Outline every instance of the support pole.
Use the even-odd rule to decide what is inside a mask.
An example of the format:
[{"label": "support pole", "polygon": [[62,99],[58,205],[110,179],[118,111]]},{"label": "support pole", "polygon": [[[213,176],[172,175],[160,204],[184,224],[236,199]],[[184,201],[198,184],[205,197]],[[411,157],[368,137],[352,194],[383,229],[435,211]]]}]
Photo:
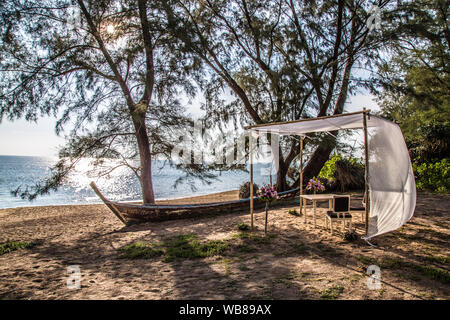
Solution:
[{"label": "support pole", "polygon": [[254,193],[253,186],[253,134],[252,130],[250,130],[249,141],[249,145],[250,167],[250,203],[251,223],[251,230],[253,231],[254,226],[254,222],[253,211],[254,213],[253,198]]},{"label": "support pole", "polygon": [[365,168],[365,200],[364,198],[365,204],[365,226],[366,236],[368,236],[369,219],[370,205],[369,182],[369,162],[368,145],[368,141],[367,118],[367,113],[365,108],[363,108],[363,124],[364,134]]},{"label": "support pole", "polygon": [[303,205],[302,193],[303,189],[303,141],[304,137],[302,136],[300,136],[300,180],[299,185],[300,189],[299,190],[299,210],[300,210],[299,214],[301,214],[302,213]]}]

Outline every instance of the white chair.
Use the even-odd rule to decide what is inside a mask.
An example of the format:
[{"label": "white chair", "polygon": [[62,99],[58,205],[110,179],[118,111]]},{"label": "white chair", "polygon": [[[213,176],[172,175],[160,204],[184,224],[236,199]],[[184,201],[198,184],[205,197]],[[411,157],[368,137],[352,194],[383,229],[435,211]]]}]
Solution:
[{"label": "white chair", "polygon": [[330,224],[331,236],[333,233],[333,222],[342,222],[342,229],[344,232],[345,226],[345,222],[349,222],[349,230],[352,226],[352,216],[350,213],[350,196],[345,195],[333,196],[333,211],[327,211],[327,214],[325,216],[325,225],[328,230],[328,221]]}]

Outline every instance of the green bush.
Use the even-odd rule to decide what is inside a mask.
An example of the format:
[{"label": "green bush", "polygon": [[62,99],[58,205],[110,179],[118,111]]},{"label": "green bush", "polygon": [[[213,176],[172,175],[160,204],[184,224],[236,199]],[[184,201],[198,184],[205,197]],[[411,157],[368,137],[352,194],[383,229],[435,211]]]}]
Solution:
[{"label": "green bush", "polygon": [[334,191],[338,190],[342,192],[350,190],[358,190],[364,188],[364,165],[356,158],[351,157],[345,158],[340,154],[335,154],[324,165],[319,173],[319,177],[323,183],[325,183],[327,191]]},{"label": "green bush", "polygon": [[342,159],[342,155],[340,154],[335,154],[325,163],[321,170],[319,174],[319,178],[330,180],[334,179],[335,167],[336,160],[337,161]]},{"label": "green bush", "polygon": [[426,190],[436,192],[444,193],[450,191],[450,162],[444,158],[444,159],[437,161],[429,163],[420,163],[416,160],[413,164],[413,168],[416,180],[416,185],[418,190]]}]

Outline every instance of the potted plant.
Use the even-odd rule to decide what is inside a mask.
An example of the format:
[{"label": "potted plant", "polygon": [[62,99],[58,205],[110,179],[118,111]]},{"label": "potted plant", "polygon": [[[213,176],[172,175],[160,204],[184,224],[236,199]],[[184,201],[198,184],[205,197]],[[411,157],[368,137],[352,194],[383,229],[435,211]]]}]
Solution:
[{"label": "potted plant", "polygon": [[257,191],[257,197],[262,200],[266,202],[265,211],[265,235],[267,232],[268,216],[268,212],[269,204],[278,199],[278,194],[274,186],[270,185],[266,185]]},{"label": "potted plant", "polygon": [[325,189],[325,187],[320,181],[317,177],[312,177],[314,178],[310,179],[307,185],[306,189],[310,191],[313,190],[313,192],[315,195],[317,191],[324,191]]}]

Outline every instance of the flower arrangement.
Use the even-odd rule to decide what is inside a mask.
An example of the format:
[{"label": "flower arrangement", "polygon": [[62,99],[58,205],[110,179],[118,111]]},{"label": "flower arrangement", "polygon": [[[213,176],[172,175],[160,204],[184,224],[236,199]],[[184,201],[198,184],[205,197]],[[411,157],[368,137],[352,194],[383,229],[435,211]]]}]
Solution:
[{"label": "flower arrangement", "polygon": [[266,185],[257,191],[257,197],[262,200],[269,203],[274,201],[274,200],[278,199],[278,194],[274,186],[268,185]]},{"label": "flower arrangement", "polygon": [[257,191],[257,197],[262,200],[266,202],[265,211],[265,233],[267,233],[268,213],[269,204],[277,199],[278,199],[278,194],[274,186],[270,185],[266,185]]},{"label": "flower arrangement", "polygon": [[315,178],[310,179],[307,185],[306,189],[309,190],[313,190],[315,194],[316,191],[324,191],[325,189],[325,187],[320,181],[317,177],[313,177]]}]

